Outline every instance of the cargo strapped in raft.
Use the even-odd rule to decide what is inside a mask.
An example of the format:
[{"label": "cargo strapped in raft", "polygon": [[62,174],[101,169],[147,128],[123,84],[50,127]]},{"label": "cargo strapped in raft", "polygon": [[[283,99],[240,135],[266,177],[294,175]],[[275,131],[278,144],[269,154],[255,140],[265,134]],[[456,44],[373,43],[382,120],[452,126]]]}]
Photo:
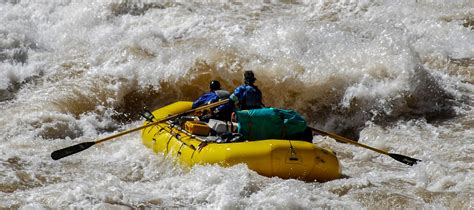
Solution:
[{"label": "cargo strapped in raft", "polygon": [[236,115],[238,123],[238,132],[242,134],[242,138],[248,140],[277,139],[288,139],[303,134],[307,128],[307,124],[303,117],[294,111],[276,108],[263,108],[261,109],[257,109],[237,111]]}]

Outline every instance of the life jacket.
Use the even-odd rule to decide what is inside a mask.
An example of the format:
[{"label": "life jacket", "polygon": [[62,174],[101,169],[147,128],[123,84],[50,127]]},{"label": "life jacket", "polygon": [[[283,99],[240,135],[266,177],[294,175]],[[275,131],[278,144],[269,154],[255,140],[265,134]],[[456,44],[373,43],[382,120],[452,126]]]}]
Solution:
[{"label": "life jacket", "polygon": [[246,85],[245,88],[245,90],[243,94],[243,100],[239,102],[241,107],[240,106],[241,110],[252,109],[256,109],[261,108],[263,107],[262,100],[262,94],[260,90],[256,86]]},{"label": "life jacket", "polygon": [[228,91],[224,90],[216,90],[214,91],[216,95],[217,95],[219,99],[225,99],[229,98],[230,94]]},{"label": "life jacket", "polygon": [[[213,118],[225,121],[230,121],[231,119],[231,114],[233,110],[233,108],[232,104],[228,103],[221,105],[216,108],[212,109],[214,113]],[[228,91],[224,90],[214,90],[215,94],[217,95],[219,99],[217,100],[224,100],[229,98],[230,94]]]}]

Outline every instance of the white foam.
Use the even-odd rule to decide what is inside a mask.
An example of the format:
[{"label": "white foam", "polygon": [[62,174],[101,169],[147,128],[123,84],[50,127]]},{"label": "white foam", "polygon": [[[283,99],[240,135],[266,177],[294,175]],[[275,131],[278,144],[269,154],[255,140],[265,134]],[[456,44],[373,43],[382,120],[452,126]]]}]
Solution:
[{"label": "white foam", "polygon": [[[453,2],[329,1],[306,2],[302,4],[272,3],[243,3],[201,4],[182,2],[178,4],[154,2],[163,6],[147,10],[140,16],[113,11],[111,1],[95,2],[68,1],[62,2],[21,1],[0,4],[0,90],[9,92],[8,100],[0,103],[0,164],[1,174],[0,207],[31,209],[54,208],[136,208],[140,207],[233,208],[443,208],[472,206],[472,199],[464,195],[473,191],[472,153],[473,149],[472,104],[473,87],[469,72],[473,64],[460,71],[449,69],[448,59],[474,58],[474,33],[462,23],[473,11],[462,1]],[[389,157],[352,145],[317,136],[314,141],[333,149],[341,160],[344,174],[350,177],[323,183],[308,183],[260,176],[243,165],[226,168],[215,166],[198,166],[191,169],[182,168],[170,158],[154,154],[143,146],[138,133],[130,134],[56,161],[50,159],[51,152],[80,142],[94,141],[119,131],[141,126],[141,122],[137,121],[123,125],[114,118],[116,110],[132,92],[152,86],[156,92],[173,92],[161,97],[171,101],[195,96],[185,90],[201,88],[188,84],[218,77],[231,88],[241,81],[241,69],[253,69],[258,77],[257,83],[264,91],[266,99],[317,113],[326,113],[328,124],[363,125],[359,142],[391,152],[424,160],[416,166],[409,167]],[[413,107],[403,98],[410,94],[420,101],[444,98],[429,91],[440,87],[453,95],[454,107],[459,116],[435,124],[408,114]],[[396,119],[386,125],[378,125],[374,119],[385,114]],[[416,109],[414,113],[422,115],[438,106],[427,103],[429,107]],[[460,195],[456,205],[449,203],[453,191]],[[297,101],[285,94],[285,89],[295,90]],[[340,110],[349,110],[346,115],[336,116]],[[13,57],[20,50],[26,57]],[[410,121],[398,116],[414,117]]]}]

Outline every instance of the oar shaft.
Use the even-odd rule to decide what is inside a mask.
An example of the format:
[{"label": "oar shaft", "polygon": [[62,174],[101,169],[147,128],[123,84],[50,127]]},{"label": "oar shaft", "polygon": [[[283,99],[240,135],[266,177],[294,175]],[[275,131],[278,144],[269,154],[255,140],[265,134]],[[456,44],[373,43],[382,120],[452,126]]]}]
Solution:
[{"label": "oar shaft", "polygon": [[337,140],[348,143],[352,144],[368,149],[382,154],[389,155],[389,153],[385,151],[375,148],[369,146],[364,144],[359,143],[355,141],[339,135],[327,132],[314,128],[311,127],[312,130],[322,135],[328,136]]},{"label": "oar shaft", "polygon": [[322,135],[328,136],[335,139],[339,141],[348,143],[368,149],[391,157],[392,158],[398,161],[411,166],[421,161],[422,160],[420,160],[403,155],[399,154],[389,153],[385,151],[375,148],[369,146],[364,144],[359,143],[355,141],[336,134],[331,133],[324,131],[312,127],[308,127],[317,133],[318,133]]},{"label": "oar shaft", "polygon": [[166,117],[155,122],[152,122],[142,126],[124,131],[118,133],[93,142],[84,142],[55,151],[51,155],[52,159],[57,160],[62,158],[82,151],[96,144],[100,143],[116,138],[120,136],[140,130],[175,118],[180,116],[189,114],[194,112],[211,108],[228,103],[229,99],[221,101],[203,106],[176,114]]},{"label": "oar shaft", "polygon": [[150,123],[139,127],[124,131],[104,138],[99,140],[95,141],[96,144],[101,143],[105,141],[119,137],[123,135],[137,131],[158,124],[175,118],[181,116],[192,113],[198,111],[215,107],[226,103],[230,100],[228,99],[224,99],[226,100],[219,101],[215,103],[210,104],[193,109],[189,110],[163,118],[155,122]]},{"label": "oar shaft", "polygon": [[95,141],[96,144],[101,143],[108,140],[119,137],[123,135],[137,131],[156,124],[158,123],[152,123],[150,124],[144,125],[139,127],[128,130],[121,132],[118,133],[104,138],[99,140]]}]

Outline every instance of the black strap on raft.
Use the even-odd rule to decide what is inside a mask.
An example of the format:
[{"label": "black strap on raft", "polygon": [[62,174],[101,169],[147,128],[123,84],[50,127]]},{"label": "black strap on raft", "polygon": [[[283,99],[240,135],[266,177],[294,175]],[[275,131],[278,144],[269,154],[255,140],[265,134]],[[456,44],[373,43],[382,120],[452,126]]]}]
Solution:
[{"label": "black strap on raft", "polygon": [[296,155],[295,149],[294,149],[292,145],[291,140],[288,140],[290,145],[290,156],[289,160],[293,161],[297,161],[299,160],[297,156]]}]

